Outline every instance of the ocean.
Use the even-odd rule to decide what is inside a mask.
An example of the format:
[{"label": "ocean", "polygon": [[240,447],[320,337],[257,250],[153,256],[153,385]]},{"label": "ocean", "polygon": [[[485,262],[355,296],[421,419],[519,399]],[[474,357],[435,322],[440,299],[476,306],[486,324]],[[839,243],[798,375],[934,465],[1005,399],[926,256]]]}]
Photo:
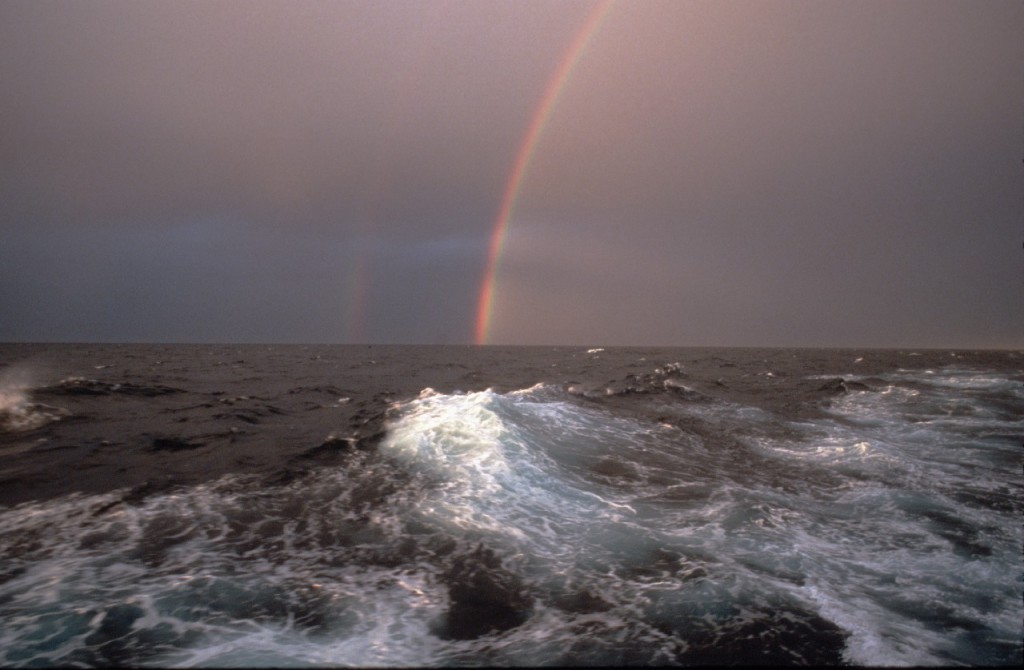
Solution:
[{"label": "ocean", "polygon": [[1024,353],[991,351],[570,347],[4,344],[0,346],[0,666],[393,666],[738,664],[1019,665],[1022,661],[1022,441],[1024,437]]}]

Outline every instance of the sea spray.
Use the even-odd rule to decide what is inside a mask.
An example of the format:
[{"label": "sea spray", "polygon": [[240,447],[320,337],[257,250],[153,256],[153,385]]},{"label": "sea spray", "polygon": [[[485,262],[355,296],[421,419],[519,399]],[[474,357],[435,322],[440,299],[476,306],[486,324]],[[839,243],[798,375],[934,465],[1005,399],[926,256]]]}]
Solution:
[{"label": "sea spray", "polygon": [[13,366],[0,371],[0,432],[24,432],[31,431],[70,415],[69,411],[64,408],[33,402],[32,397],[35,376],[29,368],[22,366]]},{"label": "sea spray", "polygon": [[[486,349],[374,348],[371,367],[364,348],[248,348],[246,375],[207,362],[242,356],[232,348],[129,347],[115,352],[136,363],[95,373],[95,361],[111,360],[111,347],[57,348],[70,362],[50,387],[20,386],[29,404],[42,397],[71,411],[76,418],[0,435],[8,467],[3,492],[44,490],[49,477],[66,489],[0,509],[0,659],[6,665],[280,665],[811,664],[1012,665],[1019,660],[1020,421],[1024,376],[1011,354],[859,352],[773,352],[605,349],[598,359],[584,349]],[[94,496],[71,492],[105,469],[119,474]],[[210,476],[225,461],[237,471]],[[160,440],[189,449],[153,448]]]}]

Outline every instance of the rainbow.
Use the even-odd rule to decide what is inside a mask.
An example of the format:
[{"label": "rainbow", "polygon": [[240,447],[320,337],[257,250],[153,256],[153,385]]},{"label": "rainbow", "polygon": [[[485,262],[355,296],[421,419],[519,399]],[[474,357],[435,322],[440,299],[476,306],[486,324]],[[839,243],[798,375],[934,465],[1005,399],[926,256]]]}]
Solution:
[{"label": "rainbow", "polygon": [[611,0],[603,0],[593,8],[549,80],[544,93],[532,117],[530,124],[517,154],[504,191],[499,211],[490,240],[486,268],[480,292],[476,319],[474,340],[476,344],[485,344],[489,337],[498,268],[512,212],[537,145],[558,98],[586,46],[597,31],[611,5]]}]

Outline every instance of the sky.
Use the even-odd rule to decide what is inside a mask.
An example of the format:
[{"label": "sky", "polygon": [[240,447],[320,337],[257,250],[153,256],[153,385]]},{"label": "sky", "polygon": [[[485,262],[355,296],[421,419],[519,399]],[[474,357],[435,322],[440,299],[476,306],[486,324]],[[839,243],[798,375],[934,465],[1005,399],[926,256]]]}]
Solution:
[{"label": "sky", "polygon": [[1024,2],[1013,1],[543,1],[112,1],[0,1],[0,341],[629,345],[700,346],[1024,348]]}]

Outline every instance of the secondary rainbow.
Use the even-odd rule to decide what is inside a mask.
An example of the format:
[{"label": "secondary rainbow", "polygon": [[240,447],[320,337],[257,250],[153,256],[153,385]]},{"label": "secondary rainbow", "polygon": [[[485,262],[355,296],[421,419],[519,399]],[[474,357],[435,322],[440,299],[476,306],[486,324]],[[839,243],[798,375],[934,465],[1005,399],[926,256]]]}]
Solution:
[{"label": "secondary rainbow", "polygon": [[480,292],[476,320],[474,341],[478,344],[486,344],[489,335],[498,268],[512,212],[517,198],[540,137],[563,88],[586,46],[596,32],[611,5],[611,0],[604,0],[593,8],[549,80],[543,96],[535,112],[516,157],[504,191],[499,211],[490,240],[486,268]]}]

